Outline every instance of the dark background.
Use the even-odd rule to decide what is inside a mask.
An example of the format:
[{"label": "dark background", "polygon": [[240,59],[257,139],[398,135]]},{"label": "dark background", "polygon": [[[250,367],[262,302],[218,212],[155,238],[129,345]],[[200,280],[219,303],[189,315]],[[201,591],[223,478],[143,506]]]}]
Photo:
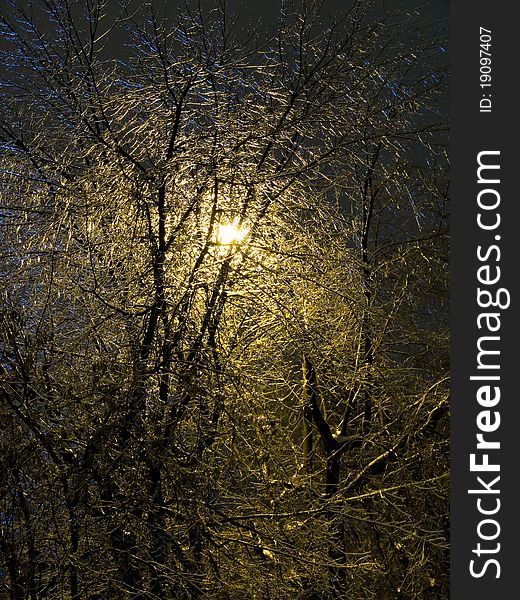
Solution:
[{"label": "dark background", "polygon": [[[518,501],[516,489],[518,445],[518,396],[515,375],[518,369],[516,355],[516,337],[518,332],[517,293],[518,284],[516,207],[518,195],[516,180],[517,135],[518,131],[517,104],[512,90],[516,69],[511,51],[516,34],[513,15],[499,10],[497,5],[480,1],[454,4],[451,11],[451,80],[450,103],[451,124],[452,240],[451,273],[452,391],[452,479],[451,500],[452,598],[456,600],[467,598],[477,600],[517,597],[517,567]],[[502,468],[500,484],[502,507],[496,518],[501,523],[500,550],[501,578],[495,579],[495,568],[487,570],[492,576],[473,579],[467,567],[478,542],[476,527],[480,519],[476,507],[476,497],[467,495],[467,490],[475,487],[476,473],[469,473],[469,454],[475,451],[477,427],[475,419],[479,409],[474,394],[479,387],[468,378],[476,372],[477,341],[479,334],[476,324],[477,309],[476,292],[478,285],[476,248],[479,243],[486,247],[496,232],[500,234],[502,280],[500,286],[511,290],[511,307],[502,312],[502,327],[500,332],[501,394],[500,460]],[[476,198],[480,187],[477,183],[477,153],[483,150],[501,150],[500,212],[502,216],[500,230],[491,233],[479,231],[476,220],[477,211]],[[479,26],[492,30],[492,81],[493,113],[479,114]]]}]

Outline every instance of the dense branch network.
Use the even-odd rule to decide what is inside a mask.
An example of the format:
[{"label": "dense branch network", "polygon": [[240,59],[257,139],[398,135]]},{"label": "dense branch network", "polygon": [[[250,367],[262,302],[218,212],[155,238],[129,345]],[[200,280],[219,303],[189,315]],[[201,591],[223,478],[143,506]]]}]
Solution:
[{"label": "dense branch network", "polygon": [[[0,496],[0,586],[6,598],[237,599],[248,598],[441,598],[447,591],[448,345],[446,324],[447,258],[445,126],[437,115],[444,78],[439,57],[442,42],[415,28],[416,17],[356,2],[332,24],[323,17],[326,5],[284,3],[275,33],[237,37],[238,23],[225,6],[190,8],[173,17],[152,3],[141,8],[102,1],[42,0],[31,5],[9,0],[0,11],[2,67],[0,202],[2,305],[0,312],[0,417],[4,426]],[[111,42],[124,34],[120,57],[111,58]]]}]

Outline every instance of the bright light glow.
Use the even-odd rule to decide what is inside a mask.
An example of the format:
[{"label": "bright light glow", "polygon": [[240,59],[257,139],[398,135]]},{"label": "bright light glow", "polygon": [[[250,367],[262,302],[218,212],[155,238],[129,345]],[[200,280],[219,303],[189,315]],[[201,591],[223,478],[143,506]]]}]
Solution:
[{"label": "bright light glow", "polygon": [[221,245],[230,245],[236,243],[240,243],[244,239],[248,232],[248,228],[243,226],[239,228],[237,219],[233,223],[229,224],[221,225],[218,227],[217,238],[217,243]]}]

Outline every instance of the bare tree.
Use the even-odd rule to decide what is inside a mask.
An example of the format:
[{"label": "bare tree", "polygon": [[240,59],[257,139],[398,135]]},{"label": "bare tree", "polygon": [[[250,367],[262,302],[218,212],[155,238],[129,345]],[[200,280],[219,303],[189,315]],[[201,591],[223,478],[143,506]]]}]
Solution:
[{"label": "bare tree", "polygon": [[[189,9],[174,20],[152,4],[136,11],[124,5],[116,15],[110,2],[43,0],[27,7],[15,0],[0,11],[3,34],[2,173],[1,203],[3,304],[0,337],[1,416],[4,421],[0,584],[9,598],[341,598],[440,598],[446,595],[447,527],[446,189],[443,125],[435,112],[444,77],[437,58],[442,42],[417,31],[413,15],[379,12],[364,2],[354,2],[347,13],[326,25],[320,4],[284,5],[276,33],[269,40],[254,32],[247,40],[234,35],[236,24],[225,7]],[[110,42],[124,31],[128,43],[120,60],[110,59]]]}]

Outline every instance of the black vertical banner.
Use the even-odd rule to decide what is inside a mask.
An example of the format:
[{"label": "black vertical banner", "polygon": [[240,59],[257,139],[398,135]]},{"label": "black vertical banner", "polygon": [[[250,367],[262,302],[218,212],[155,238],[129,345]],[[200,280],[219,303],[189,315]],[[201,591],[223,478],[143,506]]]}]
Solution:
[{"label": "black vertical banner", "polygon": [[518,103],[515,98],[517,22],[505,3],[478,1],[451,3],[451,80],[452,278],[451,328],[452,332],[452,418],[451,549],[452,553],[451,596],[454,600],[513,598],[518,576],[516,541],[518,528],[516,480],[518,476],[519,400],[514,378],[518,376],[516,344],[518,325],[517,259],[518,255],[516,218],[518,166],[515,143],[518,132]]}]

